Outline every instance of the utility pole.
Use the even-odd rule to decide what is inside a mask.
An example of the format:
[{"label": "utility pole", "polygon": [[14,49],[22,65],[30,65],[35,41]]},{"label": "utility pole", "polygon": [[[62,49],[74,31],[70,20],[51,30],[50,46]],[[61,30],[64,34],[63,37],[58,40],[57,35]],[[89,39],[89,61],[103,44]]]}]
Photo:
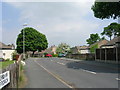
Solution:
[{"label": "utility pole", "polygon": [[27,25],[27,23],[24,23],[23,26],[24,27],[23,30],[23,60],[25,60],[25,33],[24,29]]}]

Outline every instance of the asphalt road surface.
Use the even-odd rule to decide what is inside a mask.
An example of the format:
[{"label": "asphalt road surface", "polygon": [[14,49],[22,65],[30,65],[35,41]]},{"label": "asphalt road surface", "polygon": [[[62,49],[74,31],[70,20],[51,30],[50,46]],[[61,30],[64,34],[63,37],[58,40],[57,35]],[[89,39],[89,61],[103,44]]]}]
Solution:
[{"label": "asphalt road surface", "polygon": [[101,65],[100,67],[100,63],[94,63],[94,60],[92,64],[89,60],[89,62],[81,61],[72,61],[68,59],[56,58],[30,58],[26,60],[25,73],[28,79],[28,84],[27,82],[26,88],[118,88],[119,86],[118,81],[119,83],[120,79],[118,77],[118,69],[113,67],[113,66],[106,65],[106,67]]}]

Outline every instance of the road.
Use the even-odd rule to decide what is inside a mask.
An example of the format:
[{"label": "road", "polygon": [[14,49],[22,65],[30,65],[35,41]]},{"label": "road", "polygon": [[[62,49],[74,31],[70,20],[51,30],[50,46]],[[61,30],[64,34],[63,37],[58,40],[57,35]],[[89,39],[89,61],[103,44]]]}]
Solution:
[{"label": "road", "polygon": [[118,70],[114,68],[104,67],[96,64],[89,64],[88,62],[80,61],[71,61],[66,59],[56,58],[30,58],[26,60],[25,73],[28,79],[28,83],[26,87],[27,88],[118,88],[118,80],[119,82],[118,74]]}]

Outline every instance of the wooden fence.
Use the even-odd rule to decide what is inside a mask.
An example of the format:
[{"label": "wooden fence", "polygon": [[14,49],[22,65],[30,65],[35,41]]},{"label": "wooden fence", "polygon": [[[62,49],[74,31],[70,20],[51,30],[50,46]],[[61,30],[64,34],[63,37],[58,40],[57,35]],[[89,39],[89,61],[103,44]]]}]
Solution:
[{"label": "wooden fence", "polygon": [[77,59],[84,60],[95,60],[95,54],[91,53],[87,54],[67,54],[66,57],[69,58]]},{"label": "wooden fence", "polygon": [[108,62],[106,61],[111,62],[116,62],[116,63],[120,62],[120,48],[99,48],[101,49],[96,49],[95,59],[98,60]]},{"label": "wooden fence", "polygon": [[21,55],[20,55],[17,61],[16,60],[14,64],[11,64],[4,69],[2,69],[0,73],[3,73],[7,71],[10,71],[10,83],[3,87],[2,90],[7,90],[9,88],[18,88],[18,85],[20,73],[20,66],[21,62],[20,64],[22,58],[24,57]]}]

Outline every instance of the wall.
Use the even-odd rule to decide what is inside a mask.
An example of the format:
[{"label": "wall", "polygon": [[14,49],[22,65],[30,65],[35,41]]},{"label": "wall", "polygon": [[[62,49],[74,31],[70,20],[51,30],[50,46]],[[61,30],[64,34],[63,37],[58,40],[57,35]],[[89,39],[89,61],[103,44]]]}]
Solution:
[{"label": "wall", "polygon": [[77,59],[82,60],[95,60],[95,54],[92,54],[88,53],[90,54],[67,54],[66,57],[69,58]]},{"label": "wall", "polygon": [[2,54],[3,54],[5,53],[6,54],[1,57],[5,59],[6,59],[10,58],[8,59],[12,60],[12,53],[16,50],[2,50]]},{"label": "wall", "polygon": [[90,50],[86,50],[88,49],[84,50],[80,50],[80,53],[83,54],[90,53]]}]

